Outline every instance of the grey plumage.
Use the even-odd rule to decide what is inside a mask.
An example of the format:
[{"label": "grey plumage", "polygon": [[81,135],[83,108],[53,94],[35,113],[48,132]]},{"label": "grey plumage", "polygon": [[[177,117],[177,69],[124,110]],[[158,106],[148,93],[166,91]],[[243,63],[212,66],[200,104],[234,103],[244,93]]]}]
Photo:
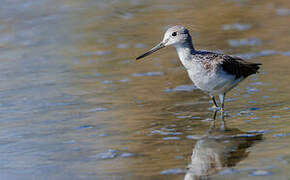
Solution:
[{"label": "grey plumage", "polygon": [[195,50],[193,45],[191,36],[189,32],[185,27],[181,26],[173,26],[167,30],[161,43],[154,47],[149,51],[135,59],[137,60],[149,55],[154,52],[166,46],[172,45],[176,47],[179,58],[182,63],[187,70],[188,74],[190,78],[197,87],[201,90],[209,94],[213,100],[214,106],[216,103],[214,96],[218,95],[220,99],[222,113],[224,109],[224,104],[225,94],[247,77],[258,72],[259,66],[262,64],[258,63],[254,63],[246,61],[240,58],[220,53],[205,51],[199,51]]},{"label": "grey plumage", "polygon": [[258,73],[259,65],[263,65],[260,63],[254,63],[246,61],[238,57],[228,55],[214,52],[204,51],[194,51],[193,54],[193,58],[197,61],[199,61],[204,64],[204,68],[210,70],[217,70],[220,65],[224,71],[235,76],[237,80],[240,76],[245,78],[253,74]]}]

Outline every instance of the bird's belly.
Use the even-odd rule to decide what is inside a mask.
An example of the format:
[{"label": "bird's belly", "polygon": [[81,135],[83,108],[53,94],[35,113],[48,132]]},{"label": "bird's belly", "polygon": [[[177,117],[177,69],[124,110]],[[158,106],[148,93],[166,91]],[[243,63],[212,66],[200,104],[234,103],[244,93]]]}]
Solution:
[{"label": "bird's belly", "polygon": [[216,72],[202,71],[196,72],[192,71],[188,71],[189,77],[198,88],[212,95],[216,95],[225,93],[237,85],[237,83],[241,81],[243,79],[235,79],[235,76],[227,74],[223,72]]}]

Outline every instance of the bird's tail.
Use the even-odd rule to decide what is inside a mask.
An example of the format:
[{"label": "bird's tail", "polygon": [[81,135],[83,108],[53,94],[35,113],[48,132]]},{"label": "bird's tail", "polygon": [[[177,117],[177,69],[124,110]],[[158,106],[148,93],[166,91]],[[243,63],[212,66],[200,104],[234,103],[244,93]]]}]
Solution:
[{"label": "bird's tail", "polygon": [[251,63],[250,65],[255,71],[255,73],[259,73],[258,69],[259,70],[260,69],[260,65],[263,65],[260,63]]}]

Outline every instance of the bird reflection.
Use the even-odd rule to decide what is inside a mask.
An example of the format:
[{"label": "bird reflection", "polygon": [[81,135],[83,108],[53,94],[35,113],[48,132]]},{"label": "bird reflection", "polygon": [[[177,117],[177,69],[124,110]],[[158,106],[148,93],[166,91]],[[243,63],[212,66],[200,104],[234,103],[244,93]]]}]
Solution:
[{"label": "bird reflection", "polygon": [[239,162],[247,157],[249,153],[247,150],[247,148],[251,147],[254,143],[262,139],[262,134],[244,132],[236,128],[232,129],[226,127],[224,116],[222,113],[222,119],[220,127],[216,128],[216,111],[212,122],[207,132],[201,137],[197,141],[194,147],[193,152],[191,158],[191,162],[188,166],[188,171],[185,176],[184,180],[191,180],[210,179],[210,176],[215,174],[224,169],[228,167],[233,167]]}]

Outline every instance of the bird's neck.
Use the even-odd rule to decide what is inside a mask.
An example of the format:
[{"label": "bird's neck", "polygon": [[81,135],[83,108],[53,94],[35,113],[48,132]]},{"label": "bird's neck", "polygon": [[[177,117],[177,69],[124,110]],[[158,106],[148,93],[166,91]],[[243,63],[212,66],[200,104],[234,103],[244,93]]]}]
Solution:
[{"label": "bird's neck", "polygon": [[182,44],[179,44],[175,45],[180,60],[184,66],[185,68],[190,69],[190,67],[192,64],[191,62],[192,58],[192,54],[194,54],[195,50],[191,41],[187,42],[186,42]]}]

